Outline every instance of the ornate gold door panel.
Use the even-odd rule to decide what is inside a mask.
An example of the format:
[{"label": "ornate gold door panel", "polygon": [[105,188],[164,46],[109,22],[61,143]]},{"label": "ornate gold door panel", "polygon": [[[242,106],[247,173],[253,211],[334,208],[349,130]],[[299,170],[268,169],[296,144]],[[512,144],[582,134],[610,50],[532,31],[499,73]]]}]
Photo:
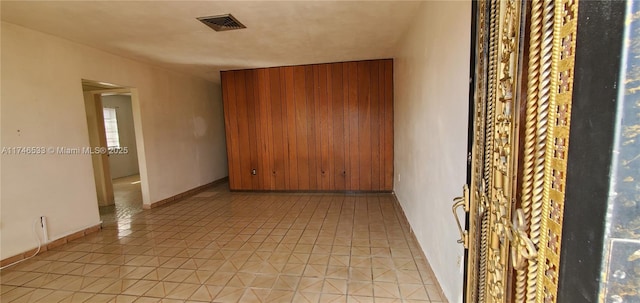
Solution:
[{"label": "ornate gold door panel", "polygon": [[465,302],[556,302],[557,283],[563,211],[564,190],[572,91],[577,9],[577,0],[550,0],[526,2],[516,1],[481,0],[477,2],[476,25],[473,145],[471,149],[471,181],[462,198],[457,198],[454,208],[462,205],[468,213],[467,231],[461,230],[461,241],[467,249]]}]

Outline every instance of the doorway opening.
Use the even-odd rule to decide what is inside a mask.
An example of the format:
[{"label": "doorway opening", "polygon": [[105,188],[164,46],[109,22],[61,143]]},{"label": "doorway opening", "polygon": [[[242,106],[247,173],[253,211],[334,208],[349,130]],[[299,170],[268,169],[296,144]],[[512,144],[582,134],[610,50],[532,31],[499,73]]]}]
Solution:
[{"label": "doorway opening", "polygon": [[140,117],[139,104],[136,89],[103,82],[82,79],[82,83],[87,121],[96,192],[100,215],[104,225],[114,223],[119,220],[126,219],[143,210],[143,204],[148,194],[148,186],[144,162],[144,153]]}]

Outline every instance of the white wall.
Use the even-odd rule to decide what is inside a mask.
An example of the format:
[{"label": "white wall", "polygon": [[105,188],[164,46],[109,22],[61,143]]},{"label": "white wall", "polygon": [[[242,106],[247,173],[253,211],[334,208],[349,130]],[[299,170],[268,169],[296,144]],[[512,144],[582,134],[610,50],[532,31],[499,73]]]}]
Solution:
[{"label": "white wall", "polygon": [[[136,136],[144,141],[139,158],[147,163],[141,166],[141,174],[150,194],[143,199],[146,204],[157,201],[227,176],[224,128],[220,86],[204,80],[113,55],[52,36],[3,22],[1,26],[1,143],[2,147],[34,146],[55,147],[75,147],[90,146],[81,85],[81,79],[97,80],[135,88],[139,102],[134,102],[133,115],[140,116],[141,135],[136,128]],[[48,217],[50,238],[54,239],[99,223],[99,217],[90,155],[62,155],[49,154],[40,156],[14,155],[2,155],[0,213],[0,260],[35,247],[30,226],[35,218],[43,214]]]},{"label": "white wall", "polygon": [[102,97],[102,102],[103,108],[115,108],[118,127],[118,133],[120,141],[121,148],[127,147],[127,153],[112,153],[109,157],[109,163],[111,178],[114,179],[134,175],[139,173],[133,113],[131,97],[128,95],[111,95]]},{"label": "white wall", "polygon": [[471,1],[430,1],[422,4],[411,27],[399,44],[394,68],[395,172],[394,190],[449,302],[462,302],[463,283],[463,273],[458,261],[463,255],[463,247],[455,241],[460,237],[451,210],[452,198],[461,195],[466,178],[466,165],[470,31]]}]

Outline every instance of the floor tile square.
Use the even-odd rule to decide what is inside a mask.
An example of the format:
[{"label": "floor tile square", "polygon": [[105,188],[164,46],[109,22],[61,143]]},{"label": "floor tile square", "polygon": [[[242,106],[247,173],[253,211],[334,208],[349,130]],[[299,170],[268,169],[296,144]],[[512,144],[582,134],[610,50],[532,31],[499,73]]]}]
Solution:
[{"label": "floor tile square", "polygon": [[240,302],[245,302],[250,303],[257,302],[255,303],[262,302],[270,302],[266,300],[271,292],[271,290],[269,289],[255,288],[250,288],[245,291],[243,295],[240,299]]},{"label": "floor tile square", "polygon": [[348,284],[348,294],[350,295],[357,296],[361,296],[372,297],[373,295],[373,283],[371,282],[353,281],[349,281]]},{"label": "floor tile square", "polygon": [[265,302],[282,303],[287,303],[291,302],[295,293],[294,291],[286,290],[281,290],[273,289],[269,294]]},{"label": "floor tile square", "polygon": [[345,295],[323,293],[322,295],[321,293],[320,300],[317,302],[324,303],[346,303],[347,301],[347,296]]},{"label": "floor tile square", "polygon": [[325,279],[323,286],[323,293],[338,294],[347,294],[347,280],[335,279]]},{"label": "floor tile square", "polygon": [[221,289],[221,290],[216,296],[214,300],[215,302],[219,302],[223,303],[228,302],[237,302],[244,294],[245,289],[244,288],[232,287],[225,287]]},{"label": "floor tile square", "polygon": [[181,283],[168,293],[166,297],[172,299],[185,300],[191,297],[195,292],[201,285],[196,284],[182,283]]}]

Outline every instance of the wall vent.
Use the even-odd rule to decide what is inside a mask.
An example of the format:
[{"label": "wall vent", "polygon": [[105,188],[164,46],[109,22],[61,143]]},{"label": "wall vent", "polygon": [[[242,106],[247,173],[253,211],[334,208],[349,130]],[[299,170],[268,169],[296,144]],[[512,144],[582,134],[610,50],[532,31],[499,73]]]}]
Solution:
[{"label": "wall vent", "polygon": [[222,31],[242,29],[246,27],[230,14],[223,15],[204,17],[202,17],[196,18],[203,23],[216,31]]}]

